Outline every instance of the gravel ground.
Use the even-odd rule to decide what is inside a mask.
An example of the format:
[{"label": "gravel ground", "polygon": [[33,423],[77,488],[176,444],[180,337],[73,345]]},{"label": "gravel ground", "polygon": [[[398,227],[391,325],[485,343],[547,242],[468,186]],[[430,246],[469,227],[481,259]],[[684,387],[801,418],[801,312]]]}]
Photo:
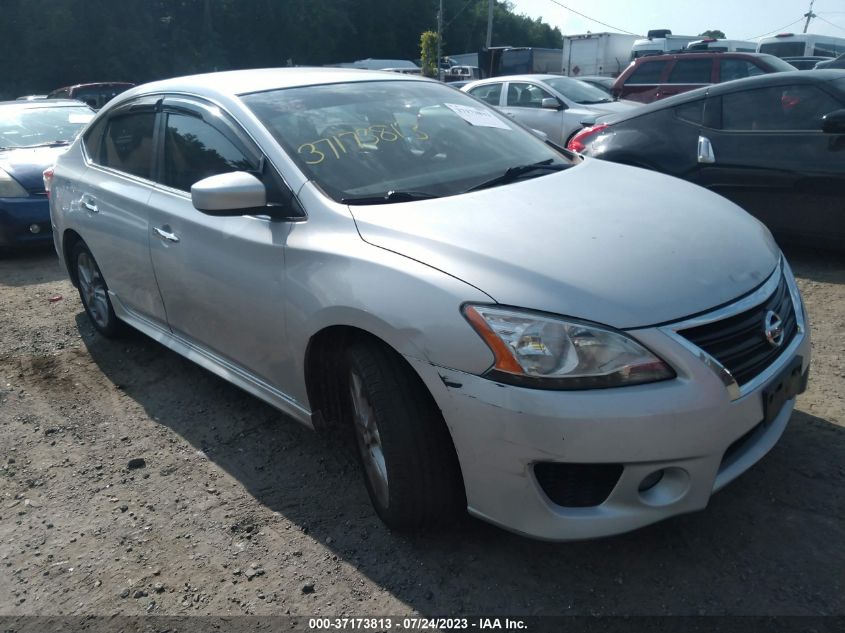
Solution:
[{"label": "gravel ground", "polygon": [[0,615],[223,614],[365,615],[712,614],[819,615],[844,613],[845,533],[842,491],[845,485],[845,260],[830,255],[789,251],[812,321],[814,355],[810,382],[781,441],[763,461],[714,497],[706,511],[675,518],[621,537],[556,545],[525,539],[469,518],[448,532],[412,538],[389,533],[372,512],[360,475],[350,457],[279,413],[138,333],[118,342],[103,340],[86,321],[77,295],[51,252],[0,259]]}]

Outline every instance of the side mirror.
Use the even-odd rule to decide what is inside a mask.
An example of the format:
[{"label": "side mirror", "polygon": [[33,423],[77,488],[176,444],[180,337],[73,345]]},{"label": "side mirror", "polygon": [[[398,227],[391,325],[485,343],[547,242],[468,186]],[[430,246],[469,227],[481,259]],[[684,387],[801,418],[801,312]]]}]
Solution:
[{"label": "side mirror", "polygon": [[267,195],[265,186],[260,180],[250,173],[239,171],[212,176],[199,181],[191,187],[191,197],[193,205],[196,209],[209,215],[218,216],[237,216],[257,213],[265,207],[267,202]]},{"label": "side mirror", "polygon": [[822,117],[822,131],[826,133],[845,133],[845,109],[841,109],[827,114]]},{"label": "side mirror", "polygon": [[563,109],[561,104],[557,98],[543,98],[541,102],[541,108],[544,109],[559,110]]}]

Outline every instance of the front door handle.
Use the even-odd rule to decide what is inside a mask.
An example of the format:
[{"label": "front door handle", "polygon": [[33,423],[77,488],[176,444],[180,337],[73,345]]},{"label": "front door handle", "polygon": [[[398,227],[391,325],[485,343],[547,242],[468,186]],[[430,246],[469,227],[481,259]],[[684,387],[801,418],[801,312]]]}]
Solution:
[{"label": "front door handle", "polygon": [[99,209],[93,199],[89,198],[81,198],[81,206],[85,209],[91,213],[98,213]]},{"label": "front door handle", "polygon": [[711,164],[715,163],[715,157],[711,142],[707,137],[699,136],[697,148],[697,161],[701,164]]},{"label": "front door handle", "polygon": [[180,242],[180,238],[176,234],[164,229],[170,227],[165,227],[161,228],[157,227],[153,227],[153,233],[165,240],[176,243]]}]

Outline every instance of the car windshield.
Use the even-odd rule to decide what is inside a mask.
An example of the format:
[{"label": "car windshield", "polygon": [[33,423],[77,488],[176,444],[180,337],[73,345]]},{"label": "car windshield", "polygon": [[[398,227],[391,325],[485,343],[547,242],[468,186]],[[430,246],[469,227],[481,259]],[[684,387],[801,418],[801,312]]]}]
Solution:
[{"label": "car windshield", "polygon": [[559,77],[542,80],[548,85],[568,99],[579,104],[584,104],[605,103],[613,100],[608,97],[607,93],[596,87],[579,80],[565,77]]},{"label": "car windshield", "polygon": [[[478,101],[444,84],[432,82],[395,80],[345,83],[281,89],[245,95],[241,98],[306,174],[336,201],[383,195],[395,202],[417,197],[438,197],[461,193],[501,175],[510,168],[544,162],[567,165],[571,162],[532,134]],[[547,168],[530,175],[540,176],[553,172]]]},{"label": "car windshield", "polygon": [[781,72],[793,71],[797,68],[788,62],[773,55],[765,54],[758,57],[776,71]]},{"label": "car windshield", "polygon": [[783,42],[764,43],[759,46],[759,52],[779,57],[790,57],[803,56],[805,52],[805,43],[802,41],[787,41]]},{"label": "car windshield", "polygon": [[26,147],[33,147],[71,142],[85,125],[93,118],[94,112],[86,106],[29,107],[25,105],[0,106],[0,148],[4,149]]}]

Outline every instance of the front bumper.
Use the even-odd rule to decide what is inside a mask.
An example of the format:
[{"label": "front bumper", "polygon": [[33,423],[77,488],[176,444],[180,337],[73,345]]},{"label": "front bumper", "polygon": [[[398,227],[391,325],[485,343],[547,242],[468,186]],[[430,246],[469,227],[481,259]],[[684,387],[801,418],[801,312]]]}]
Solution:
[{"label": "front bumper", "polygon": [[[809,333],[802,317],[802,328],[787,348],[766,371],[764,378],[740,393],[730,390],[722,377],[691,348],[680,345],[666,327],[632,331],[636,338],[674,367],[677,379],[645,385],[590,391],[544,391],[516,387],[408,358],[432,393],[451,432],[462,469],[469,511],[474,515],[521,534],[549,540],[583,539],[622,533],[672,516],[705,508],[711,495],[760,460],[781,437],[794,408],[794,398],[787,401],[775,417],[764,424],[763,392],[796,357],[801,357],[801,373],[806,376],[810,359]],[[533,467],[539,462],[621,465],[621,473],[604,501],[591,507],[564,507],[553,502],[538,481]],[[651,488],[640,490],[645,478],[662,469],[663,477]]]},{"label": "front bumper", "polygon": [[[47,196],[35,195],[24,198],[0,198],[0,247],[12,248],[42,245],[50,243],[52,239],[52,233]],[[38,227],[38,232],[32,232],[33,225]]]}]

